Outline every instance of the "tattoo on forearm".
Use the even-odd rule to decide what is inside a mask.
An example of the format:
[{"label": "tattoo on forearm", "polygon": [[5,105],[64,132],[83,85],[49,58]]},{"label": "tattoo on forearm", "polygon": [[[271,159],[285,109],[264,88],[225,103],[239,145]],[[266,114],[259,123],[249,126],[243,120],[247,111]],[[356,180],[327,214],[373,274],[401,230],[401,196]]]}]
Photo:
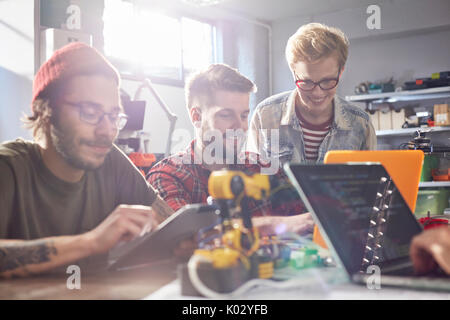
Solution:
[{"label": "tattoo on forearm", "polygon": [[50,256],[58,253],[51,240],[37,240],[29,243],[23,242],[19,242],[5,245],[0,247],[0,272],[10,271],[22,267],[33,264],[37,264],[50,261]]},{"label": "tattoo on forearm", "polygon": [[152,208],[156,211],[157,215],[162,219],[160,222],[164,221],[166,219],[172,214],[174,213],[173,209],[163,200],[158,196],[152,204]]}]

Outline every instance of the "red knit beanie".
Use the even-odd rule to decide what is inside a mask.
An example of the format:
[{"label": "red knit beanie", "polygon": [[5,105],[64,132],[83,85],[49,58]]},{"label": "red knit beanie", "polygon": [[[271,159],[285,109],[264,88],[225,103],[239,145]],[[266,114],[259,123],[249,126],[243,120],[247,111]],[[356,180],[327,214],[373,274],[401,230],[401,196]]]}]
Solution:
[{"label": "red knit beanie", "polygon": [[120,85],[120,78],[117,71],[109,61],[94,48],[80,42],[73,42],[61,48],[54,52],[50,59],[43,64],[38,71],[34,79],[33,86],[32,109],[33,107],[33,102],[50,86],[62,80],[76,75],[89,74],[102,74],[112,78]]}]

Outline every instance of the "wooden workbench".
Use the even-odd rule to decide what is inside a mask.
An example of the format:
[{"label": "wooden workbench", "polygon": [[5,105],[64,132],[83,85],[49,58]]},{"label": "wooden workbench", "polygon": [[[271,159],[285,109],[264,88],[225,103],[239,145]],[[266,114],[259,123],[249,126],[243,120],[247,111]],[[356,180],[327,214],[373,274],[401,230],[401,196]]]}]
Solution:
[{"label": "wooden workbench", "polygon": [[89,273],[85,274],[81,273],[81,289],[68,289],[67,284],[67,280],[70,275],[62,273],[33,276],[25,278],[7,279],[0,279],[0,299],[37,299],[41,300],[66,299],[84,299],[88,300],[107,299],[140,299],[152,293],[161,287],[172,281],[176,278],[176,267],[177,263],[174,261],[165,261],[139,268],[119,271],[105,271]]}]

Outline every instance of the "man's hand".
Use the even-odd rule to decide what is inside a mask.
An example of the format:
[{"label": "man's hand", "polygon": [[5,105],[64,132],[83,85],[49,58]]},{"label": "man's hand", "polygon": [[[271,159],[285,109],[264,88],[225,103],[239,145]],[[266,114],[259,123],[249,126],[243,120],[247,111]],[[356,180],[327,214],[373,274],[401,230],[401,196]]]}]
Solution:
[{"label": "man's hand", "polygon": [[312,233],[314,228],[314,222],[310,213],[305,213],[292,216],[271,216],[257,217],[253,218],[253,225],[259,229],[261,235],[271,235],[278,234],[286,232],[292,232],[302,236]]},{"label": "man's hand", "polygon": [[106,252],[121,241],[129,241],[154,229],[158,224],[157,220],[154,216],[154,212],[150,207],[139,205],[119,205],[103,222],[94,229],[86,233],[85,235],[91,250],[91,254],[97,254]]},{"label": "man's hand", "polygon": [[[314,222],[310,213],[306,213],[293,216],[274,216],[254,217],[252,220],[253,226],[258,228],[261,236],[272,235],[285,232],[294,232],[300,235],[306,235],[312,233],[314,228]],[[186,259],[190,257],[198,246],[195,236],[191,237],[191,238],[182,240],[174,250],[174,255],[181,259]],[[208,238],[218,234],[219,229],[212,229],[203,237]],[[234,223],[240,223],[240,219],[235,219]]]},{"label": "man's hand", "polygon": [[435,270],[438,266],[445,272],[450,275],[450,227],[440,227],[435,229],[425,231],[413,238],[410,250],[410,254],[415,270],[419,274],[423,274]]}]

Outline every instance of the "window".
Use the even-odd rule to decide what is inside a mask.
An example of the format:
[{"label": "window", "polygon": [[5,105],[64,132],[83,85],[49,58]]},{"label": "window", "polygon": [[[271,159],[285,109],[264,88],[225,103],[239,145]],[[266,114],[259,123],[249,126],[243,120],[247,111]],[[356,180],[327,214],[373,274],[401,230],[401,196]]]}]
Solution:
[{"label": "window", "polygon": [[104,23],[104,45],[105,53],[121,72],[136,75],[144,75],[156,79],[162,79],[176,81],[182,83],[187,74],[203,68],[216,61],[215,56],[215,29],[213,25],[194,19],[180,16],[174,17],[143,10],[138,10],[132,3],[119,0],[106,0],[103,19]]}]

